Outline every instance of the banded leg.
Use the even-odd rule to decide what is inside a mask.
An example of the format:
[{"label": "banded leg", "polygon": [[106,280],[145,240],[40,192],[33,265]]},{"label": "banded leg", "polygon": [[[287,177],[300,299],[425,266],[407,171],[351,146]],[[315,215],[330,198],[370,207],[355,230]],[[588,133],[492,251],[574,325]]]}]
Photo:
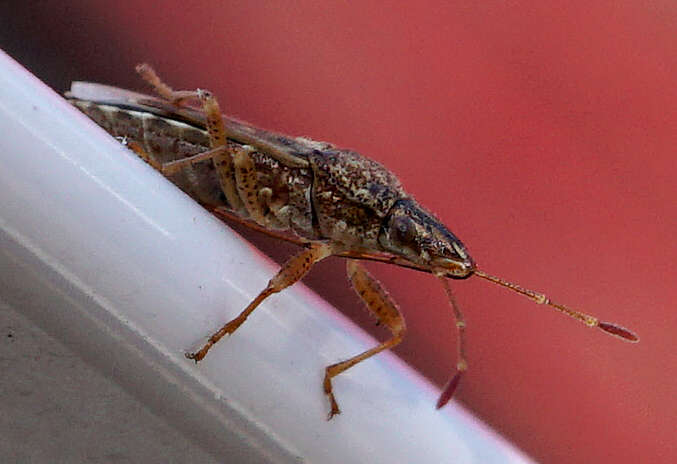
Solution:
[{"label": "banded leg", "polygon": [[247,318],[268,296],[279,292],[303,278],[313,265],[318,262],[334,253],[331,245],[325,244],[313,246],[304,250],[285,263],[278,273],[269,282],[266,288],[235,318],[226,324],[209,338],[206,344],[198,351],[194,353],[187,353],[186,357],[197,362],[203,359],[211,347],[220,340],[223,336],[233,334]]},{"label": "banded leg", "polygon": [[[247,145],[234,149],[233,163],[235,170],[235,182],[237,191],[247,213],[250,218],[259,225],[265,227],[269,225],[269,221],[265,217],[266,200],[269,199],[271,194],[270,188],[260,189],[258,183],[258,178],[254,162],[251,156],[255,149]],[[269,195],[261,195],[262,191]]]},{"label": "banded leg", "polygon": [[226,151],[226,147],[220,147],[213,149],[188,157],[164,163],[159,162],[149,155],[142,145],[135,141],[131,140],[122,141],[125,146],[133,151],[136,155],[165,176],[169,176],[175,174],[184,167],[213,158],[222,154]]},{"label": "banded leg", "polygon": [[208,91],[199,89],[194,91],[178,91],[174,90],[162,81],[150,65],[144,63],[137,66],[136,70],[143,79],[151,85],[159,96],[175,105],[181,105],[185,100],[196,99],[200,101],[206,120],[206,126],[210,141],[210,146],[214,150],[224,146],[224,151],[210,156],[218,173],[221,188],[230,207],[235,211],[242,211],[243,205],[236,188],[234,175],[233,156],[229,153],[225,127],[219,104],[214,96]]},{"label": "banded leg", "polygon": [[133,151],[136,155],[152,167],[158,171],[164,174],[163,168],[163,164],[159,162],[149,155],[142,145],[134,141],[125,139],[120,142],[129,149]]},{"label": "banded leg", "polygon": [[331,379],[353,366],[386,349],[392,348],[401,342],[406,331],[406,324],[396,304],[375,278],[371,276],[361,264],[354,260],[347,260],[347,272],[354,289],[363,301],[371,314],[377,318],[378,323],[383,324],[393,333],[391,338],[377,346],[347,360],[331,365],[326,368],[323,386],[331,407],[328,417],[330,420],[335,414],[340,414],[340,410],[334,396]]}]

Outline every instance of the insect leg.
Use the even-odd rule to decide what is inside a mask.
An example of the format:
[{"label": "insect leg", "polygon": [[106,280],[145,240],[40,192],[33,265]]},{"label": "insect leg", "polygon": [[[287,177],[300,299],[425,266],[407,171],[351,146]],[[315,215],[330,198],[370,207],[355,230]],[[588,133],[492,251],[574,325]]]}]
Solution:
[{"label": "insect leg", "polygon": [[200,101],[206,120],[206,125],[211,148],[225,147],[224,153],[216,153],[211,157],[219,176],[221,188],[231,209],[235,211],[242,210],[243,206],[238,195],[234,179],[233,156],[229,152],[225,126],[218,102],[211,92],[199,89],[194,91],[176,91],[163,82],[151,66],[145,63],[137,66],[136,69],[140,76],[152,86],[158,95],[175,105],[179,105],[186,100],[195,98]]},{"label": "insect leg", "polygon": [[321,244],[312,246],[304,250],[287,261],[280,270],[269,282],[266,288],[235,318],[226,324],[209,338],[206,344],[198,351],[194,353],[187,353],[185,356],[198,362],[203,359],[206,355],[209,349],[224,336],[232,334],[247,318],[259,305],[263,301],[269,296],[279,292],[303,278],[307,272],[311,269],[314,264],[327,257],[334,254],[333,249],[330,244]]},{"label": "insect leg", "polygon": [[375,316],[379,322],[386,326],[392,333],[392,338],[377,346],[347,360],[326,367],[324,382],[324,391],[330,402],[331,410],[327,419],[331,419],[335,414],[339,414],[340,410],[333,393],[331,379],[341,373],[360,362],[386,349],[392,348],[401,342],[406,330],[406,324],[396,304],[375,278],[371,276],[361,264],[354,260],[347,260],[347,271],[354,289],[366,305],[371,314]]},{"label": "insect leg", "polygon": [[211,92],[201,89],[190,91],[183,90],[179,91],[174,90],[162,81],[154,70],[150,65],[144,63],[137,66],[136,70],[143,79],[151,85],[159,96],[171,103],[175,105],[180,105],[186,100],[191,99],[195,99],[199,100],[206,118],[206,125],[212,147],[227,146],[227,140],[225,126],[218,102]]},{"label": "insect leg", "polygon": [[458,346],[456,372],[447,383],[443,389],[441,394],[437,401],[436,408],[439,409],[445,405],[452,397],[460,381],[462,375],[468,368],[465,353],[465,331],[466,325],[465,320],[447,280],[446,276],[442,275],[437,275],[443,286],[450,302],[456,322],[456,326],[458,334]]},{"label": "insect leg", "polygon": [[142,145],[132,140],[126,139],[122,141],[123,145],[131,150],[140,158],[152,167],[157,170],[164,173],[162,169],[163,165],[152,157],[143,147]]},{"label": "insect leg", "polygon": [[260,195],[261,190],[258,184],[256,168],[253,160],[250,154],[254,151],[253,147],[247,146],[237,147],[233,152],[233,162],[235,170],[235,179],[237,191],[246,211],[251,219],[258,224],[264,227],[268,226],[268,221],[265,216],[264,212],[265,204],[265,195]]},{"label": "insect leg", "polygon": [[144,80],[150,84],[158,95],[164,99],[176,105],[180,104],[184,101],[189,99],[198,98],[198,91],[184,91],[186,90],[177,91],[173,89],[161,80],[161,79],[150,65],[146,63],[143,63],[136,66],[136,71]]},{"label": "insect leg", "polygon": [[123,144],[133,151],[136,155],[165,176],[176,174],[180,169],[198,162],[208,160],[220,155],[226,151],[226,147],[220,147],[208,150],[192,156],[165,163],[161,163],[154,159],[138,142],[131,140],[126,140]]}]

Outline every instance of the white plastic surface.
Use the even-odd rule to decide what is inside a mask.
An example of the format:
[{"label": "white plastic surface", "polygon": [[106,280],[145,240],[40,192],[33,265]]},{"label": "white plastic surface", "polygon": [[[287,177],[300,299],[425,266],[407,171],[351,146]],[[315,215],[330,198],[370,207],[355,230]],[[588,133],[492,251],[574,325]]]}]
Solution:
[{"label": "white plastic surface", "polygon": [[300,284],[268,299],[235,335],[220,342],[198,366],[185,358],[183,353],[203,343],[205,337],[239,312],[266,284],[277,267],[51,91],[4,54],[0,55],[0,275],[5,291],[1,298],[65,343],[213,455],[230,462],[407,463],[456,463],[529,462],[526,458],[455,403],[436,412],[437,390],[390,353],[382,354],[337,377],[333,385],[343,413],[327,422],[328,405],[321,388],[324,367],[374,345],[374,341]]}]

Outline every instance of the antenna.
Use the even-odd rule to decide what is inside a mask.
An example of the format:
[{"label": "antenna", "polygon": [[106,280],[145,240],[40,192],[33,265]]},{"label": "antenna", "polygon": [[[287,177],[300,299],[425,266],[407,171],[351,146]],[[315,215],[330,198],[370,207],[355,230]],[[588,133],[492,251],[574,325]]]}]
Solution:
[{"label": "antenna", "polygon": [[596,327],[608,334],[618,337],[625,341],[635,343],[639,341],[639,337],[630,330],[615,324],[601,321],[595,317],[572,309],[564,305],[553,302],[544,294],[520,287],[520,286],[488,274],[478,269],[473,272],[479,277],[509,289],[525,296],[538,304],[544,304],[554,308],[563,313],[583,323],[589,327]]}]

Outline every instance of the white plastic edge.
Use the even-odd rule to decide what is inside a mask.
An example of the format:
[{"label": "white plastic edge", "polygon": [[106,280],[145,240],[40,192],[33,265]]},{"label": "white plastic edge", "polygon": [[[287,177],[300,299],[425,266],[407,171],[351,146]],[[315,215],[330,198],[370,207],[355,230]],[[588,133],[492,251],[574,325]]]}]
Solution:
[{"label": "white plastic edge", "polygon": [[1,298],[64,343],[213,455],[236,463],[336,463],[453,462],[457,463],[530,462],[526,457],[455,403],[436,412],[437,389],[390,353],[380,355],[335,378],[334,386],[343,414],[327,422],[328,405],[320,388],[325,366],[375,345],[373,340],[299,283],[263,304],[234,336],[218,344],[198,367],[184,357],[184,353],[204,341],[204,337],[240,311],[260,291],[275,272],[277,266],[120,145],[5,54],[0,52],[0,270]]}]

